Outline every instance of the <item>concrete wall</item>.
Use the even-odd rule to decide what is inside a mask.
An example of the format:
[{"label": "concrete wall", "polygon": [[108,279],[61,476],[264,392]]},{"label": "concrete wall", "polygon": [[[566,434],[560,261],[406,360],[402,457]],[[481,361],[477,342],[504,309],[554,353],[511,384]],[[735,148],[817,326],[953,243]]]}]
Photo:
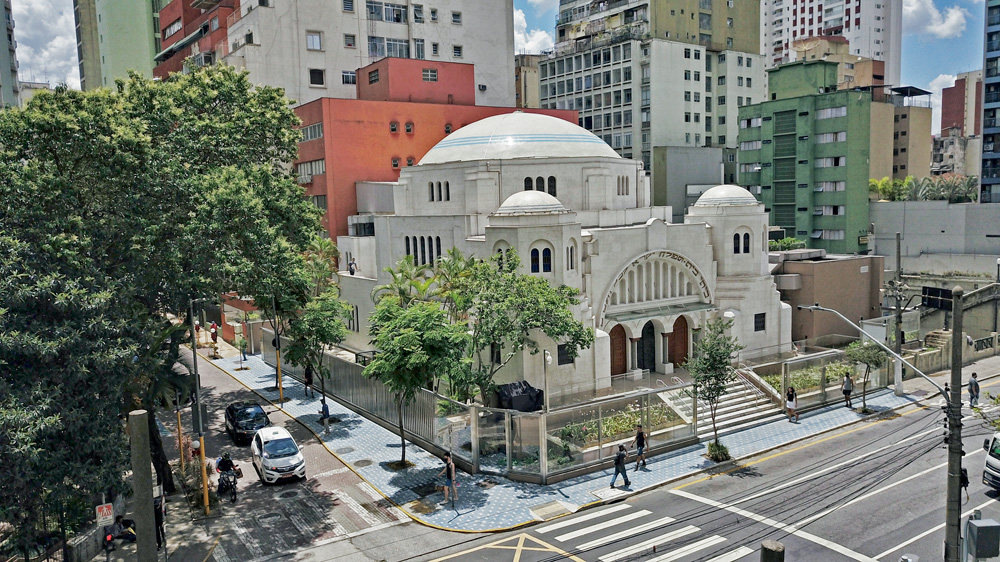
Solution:
[{"label": "concrete wall", "polygon": [[658,146],[653,148],[653,170],[651,176],[652,201],[654,206],[671,206],[673,210],[672,222],[681,223],[688,207],[687,194],[687,185],[702,185],[712,187],[724,183],[721,169],[723,156],[721,148],[701,148],[677,146]]},{"label": "concrete wall", "polygon": [[[875,233],[871,238],[876,254],[892,257],[890,263],[894,263],[895,249],[895,232],[902,232],[902,254],[904,258],[904,270],[927,271],[931,272],[962,271],[995,275],[995,257],[1000,256],[1000,205],[967,203],[959,204],[949,204],[945,201],[903,201],[899,202],[873,202],[870,207],[870,220],[875,226]],[[921,257],[928,264],[919,268],[910,268],[906,264],[907,259]],[[929,254],[947,254],[930,257]]]}]

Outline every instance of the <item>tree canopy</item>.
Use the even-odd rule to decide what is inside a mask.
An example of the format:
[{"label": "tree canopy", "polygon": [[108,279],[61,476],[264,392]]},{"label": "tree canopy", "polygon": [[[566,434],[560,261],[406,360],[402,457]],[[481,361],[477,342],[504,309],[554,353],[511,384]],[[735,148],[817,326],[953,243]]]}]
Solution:
[{"label": "tree canopy", "polygon": [[692,357],[684,364],[694,378],[695,393],[698,400],[705,402],[708,406],[713,428],[714,444],[718,452],[726,453],[716,460],[724,460],[729,457],[719,440],[716,424],[716,415],[719,402],[726,391],[726,387],[736,376],[733,366],[736,354],[744,348],[735,337],[725,334],[733,325],[733,320],[720,317],[707,322],[700,338],[694,343]]},{"label": "tree canopy", "polygon": [[866,398],[866,391],[872,369],[877,369],[882,367],[887,362],[887,354],[876,344],[869,342],[862,343],[855,341],[848,346],[845,351],[845,355],[850,362],[865,364],[865,371],[862,382],[862,411],[867,411]]}]

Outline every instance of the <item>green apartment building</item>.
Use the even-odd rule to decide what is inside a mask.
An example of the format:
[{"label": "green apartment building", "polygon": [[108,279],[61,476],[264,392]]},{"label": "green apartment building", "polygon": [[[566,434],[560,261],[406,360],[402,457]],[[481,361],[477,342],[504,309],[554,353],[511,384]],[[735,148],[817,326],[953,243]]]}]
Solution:
[{"label": "green apartment building", "polygon": [[771,225],[783,228],[787,236],[806,241],[808,247],[824,249],[831,253],[864,253],[868,251],[869,217],[868,179],[892,176],[894,96],[886,95],[882,87],[853,90],[837,90],[837,63],[817,60],[790,63],[769,70],[769,102],[740,107],[739,115],[738,181],[764,203]]},{"label": "green apartment building", "polygon": [[80,66],[81,88],[85,90],[114,86],[114,81],[119,78],[126,78],[130,70],[151,78],[154,65],[153,58],[160,49],[160,33],[158,16],[161,0],[74,0],[74,13],[76,25],[77,52]]}]

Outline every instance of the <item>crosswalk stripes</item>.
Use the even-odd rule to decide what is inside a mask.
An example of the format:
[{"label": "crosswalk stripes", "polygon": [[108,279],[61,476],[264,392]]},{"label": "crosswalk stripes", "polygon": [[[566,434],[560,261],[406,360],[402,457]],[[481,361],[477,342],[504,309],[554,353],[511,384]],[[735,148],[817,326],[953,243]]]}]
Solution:
[{"label": "crosswalk stripes", "polygon": [[[638,556],[653,556],[647,562],[678,562],[682,560],[700,560],[726,549],[718,547],[728,541],[725,537],[715,534],[697,537],[701,529],[694,525],[685,525],[675,529],[665,529],[678,521],[672,517],[656,517],[649,511],[625,503],[575,517],[568,517],[533,531],[539,535],[562,532],[551,539],[563,543],[578,555],[614,544],[615,551],[598,556],[596,562],[618,562]],[[708,562],[735,562],[755,552],[751,547],[738,546],[733,550],[714,557]],[[633,544],[628,544],[628,539],[650,533],[664,530],[658,536]],[[692,542],[680,546],[675,542],[697,538]]]}]

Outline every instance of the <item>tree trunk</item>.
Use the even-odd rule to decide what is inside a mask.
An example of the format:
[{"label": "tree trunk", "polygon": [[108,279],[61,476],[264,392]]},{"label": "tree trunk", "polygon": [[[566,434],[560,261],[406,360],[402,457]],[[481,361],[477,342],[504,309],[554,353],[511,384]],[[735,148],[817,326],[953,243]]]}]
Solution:
[{"label": "tree trunk", "polygon": [[397,406],[399,427],[399,431],[401,439],[401,464],[405,467],[406,462],[405,453],[405,448],[406,444],[404,431],[403,418],[402,412],[403,412],[402,398],[397,398]]},{"label": "tree trunk", "polygon": [[150,414],[147,418],[150,441],[150,447],[151,457],[157,477],[157,483],[162,484],[164,494],[173,494],[176,490],[172,477],[172,473],[168,459],[163,449],[163,444],[157,427],[155,421],[155,410],[150,409]]},{"label": "tree trunk", "polygon": [[863,411],[867,409],[866,402],[866,390],[868,382],[871,369],[871,365],[866,365],[866,369],[863,381],[862,392],[862,403],[863,401],[862,409]]},{"label": "tree trunk", "polygon": [[69,560],[69,553],[66,529],[64,502],[60,501],[59,506],[59,522],[60,536],[62,543],[62,548],[63,560]]}]

